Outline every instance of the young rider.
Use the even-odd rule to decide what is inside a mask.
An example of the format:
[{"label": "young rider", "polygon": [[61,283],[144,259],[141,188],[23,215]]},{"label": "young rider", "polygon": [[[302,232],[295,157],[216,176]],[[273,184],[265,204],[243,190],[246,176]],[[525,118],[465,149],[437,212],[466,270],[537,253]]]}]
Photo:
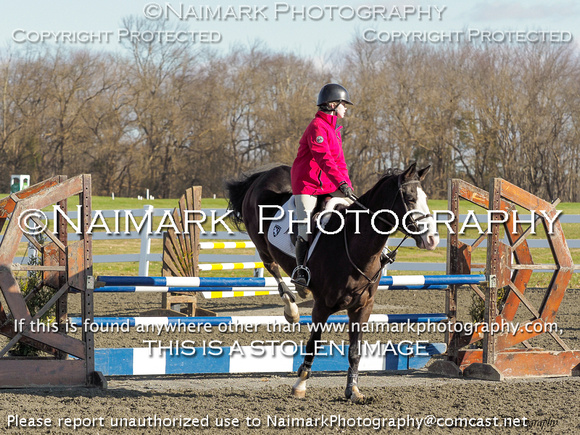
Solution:
[{"label": "young rider", "polygon": [[292,274],[292,281],[296,286],[307,287],[310,280],[310,270],[304,265],[309,246],[306,221],[309,217],[317,202],[317,196],[328,194],[335,196],[346,197],[351,204],[354,194],[344,157],[340,132],[341,127],[337,125],[337,120],[344,118],[348,105],[353,105],[346,89],[339,84],[331,83],[326,85],[320,90],[317,101],[318,111],[302,136],[296,158],[291,169],[292,192],[295,196],[296,210],[296,219],[305,222],[297,224],[296,258],[297,266]]}]

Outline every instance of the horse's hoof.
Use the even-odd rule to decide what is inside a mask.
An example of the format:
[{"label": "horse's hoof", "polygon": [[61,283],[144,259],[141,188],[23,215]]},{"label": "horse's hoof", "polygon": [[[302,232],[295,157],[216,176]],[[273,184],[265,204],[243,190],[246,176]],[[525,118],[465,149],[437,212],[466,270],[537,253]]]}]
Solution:
[{"label": "horse's hoof", "polygon": [[359,393],[358,394],[354,394],[354,393],[350,396],[349,400],[354,403],[356,404],[360,404],[364,403],[365,397],[364,395]]},{"label": "horse's hoof", "polygon": [[298,294],[302,299],[306,299],[311,293],[311,291],[306,287],[301,286],[299,285],[295,285],[295,288]]},{"label": "horse's hoof", "polygon": [[364,402],[365,396],[359,391],[358,387],[354,386],[351,388],[347,388],[345,392],[345,396],[347,400],[349,400],[354,403],[358,403],[359,404]]},{"label": "horse's hoof", "polygon": [[305,398],[306,389],[298,389],[295,387],[293,387],[292,390],[292,395],[297,398]]},{"label": "horse's hoof", "polygon": [[297,305],[293,302],[287,294],[283,294],[282,298],[285,304],[284,309],[284,316],[286,320],[290,323],[299,323],[300,317]]},{"label": "horse's hoof", "polygon": [[294,316],[287,314],[289,313],[284,312],[284,317],[287,321],[288,322],[293,324],[294,323],[299,323],[300,317],[299,315]]}]

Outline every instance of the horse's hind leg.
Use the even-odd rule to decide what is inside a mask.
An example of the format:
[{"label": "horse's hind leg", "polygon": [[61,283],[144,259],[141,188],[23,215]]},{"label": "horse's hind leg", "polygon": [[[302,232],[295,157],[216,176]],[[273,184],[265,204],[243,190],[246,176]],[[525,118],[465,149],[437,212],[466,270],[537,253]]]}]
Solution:
[{"label": "horse's hind leg", "polygon": [[348,311],[349,319],[349,353],[348,357],[349,361],[349,366],[347,380],[347,385],[345,391],[345,396],[347,399],[357,403],[364,401],[364,395],[359,391],[358,384],[358,369],[361,356],[360,353],[360,344],[362,337],[362,327],[368,320],[374,304],[370,303],[362,307]]},{"label": "horse's hind leg", "polygon": [[[327,307],[315,301],[315,302],[312,312],[312,322],[314,326],[311,333],[311,335],[306,345],[306,351],[304,361],[298,370],[298,380],[292,388],[292,395],[298,398],[304,398],[306,391],[306,382],[310,377],[311,373],[311,369],[315,355],[316,345],[321,339],[322,331],[321,326],[327,321],[330,314],[331,314]],[[319,324],[319,328],[314,325]]]},{"label": "horse's hind leg", "polygon": [[278,285],[278,291],[284,303],[284,318],[290,323],[298,323],[300,318],[298,308],[296,304],[296,299],[294,295],[283,280],[277,263],[272,262],[270,263],[264,263],[265,268],[273,275]]}]

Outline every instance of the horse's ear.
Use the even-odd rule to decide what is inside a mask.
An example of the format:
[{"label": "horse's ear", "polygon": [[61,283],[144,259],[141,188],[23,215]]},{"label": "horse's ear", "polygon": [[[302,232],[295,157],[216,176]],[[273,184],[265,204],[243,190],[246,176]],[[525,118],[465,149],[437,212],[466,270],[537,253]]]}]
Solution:
[{"label": "horse's ear", "polygon": [[420,181],[423,181],[429,171],[430,171],[431,165],[428,165],[428,166],[422,169],[417,172]]},{"label": "horse's ear", "polygon": [[416,168],[416,162],[413,162],[407,169],[406,168],[402,174],[403,179],[408,179],[414,175]]}]

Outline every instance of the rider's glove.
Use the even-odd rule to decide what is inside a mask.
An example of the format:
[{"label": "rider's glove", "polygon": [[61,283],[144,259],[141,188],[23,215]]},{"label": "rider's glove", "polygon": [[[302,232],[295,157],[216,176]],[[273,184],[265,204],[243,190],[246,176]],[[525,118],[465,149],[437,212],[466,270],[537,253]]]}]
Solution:
[{"label": "rider's glove", "polygon": [[346,183],[348,182],[344,182],[339,185],[339,190],[348,198],[354,198],[354,190]]}]

